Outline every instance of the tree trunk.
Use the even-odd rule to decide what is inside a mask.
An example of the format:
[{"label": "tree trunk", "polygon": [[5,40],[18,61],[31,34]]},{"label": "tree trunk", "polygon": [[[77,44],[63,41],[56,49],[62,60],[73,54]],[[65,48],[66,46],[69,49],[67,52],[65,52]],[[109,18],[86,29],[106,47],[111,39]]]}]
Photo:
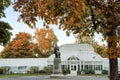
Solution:
[{"label": "tree trunk", "polygon": [[114,28],[114,26],[108,34],[108,38],[107,43],[108,41],[108,47],[107,52],[109,55],[109,72],[110,70],[109,75],[110,73],[109,77],[110,75],[110,80],[118,80],[118,61],[117,57],[118,59],[117,46],[117,41],[118,43],[117,38],[116,32]]},{"label": "tree trunk", "polygon": [[110,72],[110,80],[117,80],[118,78],[118,74],[117,76],[118,72],[118,62],[117,58],[111,58],[113,59],[109,59],[109,64],[110,70],[109,68]]}]

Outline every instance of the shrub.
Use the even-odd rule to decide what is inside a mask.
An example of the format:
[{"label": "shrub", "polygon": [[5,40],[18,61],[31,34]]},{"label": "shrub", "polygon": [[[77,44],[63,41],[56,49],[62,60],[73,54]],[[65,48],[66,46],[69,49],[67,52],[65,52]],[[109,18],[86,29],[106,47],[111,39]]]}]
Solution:
[{"label": "shrub", "polygon": [[9,69],[10,68],[6,66],[4,67],[0,67],[0,74],[7,74]]},{"label": "shrub", "polygon": [[70,73],[70,70],[68,69],[62,70],[62,73],[65,74],[65,75]]},{"label": "shrub", "polygon": [[93,70],[84,70],[82,71],[86,74],[94,74],[96,72]]},{"label": "shrub", "polygon": [[89,74],[95,74],[95,71],[93,70],[89,70]]},{"label": "shrub", "polygon": [[62,71],[63,74],[67,74],[67,71],[65,70]]},{"label": "shrub", "polygon": [[3,69],[0,68],[0,74],[3,74]]},{"label": "shrub", "polygon": [[89,74],[89,70],[84,70],[85,74]]},{"label": "shrub", "polygon": [[79,70],[78,69],[77,74],[81,74],[81,71]]},{"label": "shrub", "polygon": [[44,70],[40,70],[39,73],[46,73]]},{"label": "shrub", "polygon": [[108,74],[108,71],[106,70],[102,70],[102,74]]},{"label": "shrub", "polygon": [[30,73],[38,73],[39,67],[35,66],[31,66],[30,69]]},{"label": "shrub", "polygon": [[43,68],[43,71],[46,73],[52,73],[52,70],[47,66]]}]

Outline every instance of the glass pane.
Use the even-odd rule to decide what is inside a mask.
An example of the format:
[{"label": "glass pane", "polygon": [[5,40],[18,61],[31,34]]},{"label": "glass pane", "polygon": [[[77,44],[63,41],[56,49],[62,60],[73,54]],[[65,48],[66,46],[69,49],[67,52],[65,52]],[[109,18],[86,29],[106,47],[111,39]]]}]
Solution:
[{"label": "glass pane", "polygon": [[71,70],[75,70],[73,68],[73,65],[71,65]]},{"label": "glass pane", "polygon": [[74,67],[74,70],[76,70],[76,64]]}]

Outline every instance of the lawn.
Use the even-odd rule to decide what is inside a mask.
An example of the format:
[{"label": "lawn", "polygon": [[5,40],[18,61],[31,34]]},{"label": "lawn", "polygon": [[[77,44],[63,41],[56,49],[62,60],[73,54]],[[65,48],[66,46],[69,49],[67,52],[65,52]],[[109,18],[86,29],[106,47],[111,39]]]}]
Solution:
[{"label": "lawn", "polygon": [[[49,74],[2,74],[1,73],[0,78],[10,78],[17,77],[30,76],[36,76],[47,75]],[[96,76],[106,77],[108,75],[102,74],[98,75],[94,74],[85,74],[81,76]],[[80,76],[82,75],[78,75]]]},{"label": "lawn", "polygon": [[17,77],[30,76],[39,76],[43,74],[0,74],[0,78],[8,78],[13,77]]}]

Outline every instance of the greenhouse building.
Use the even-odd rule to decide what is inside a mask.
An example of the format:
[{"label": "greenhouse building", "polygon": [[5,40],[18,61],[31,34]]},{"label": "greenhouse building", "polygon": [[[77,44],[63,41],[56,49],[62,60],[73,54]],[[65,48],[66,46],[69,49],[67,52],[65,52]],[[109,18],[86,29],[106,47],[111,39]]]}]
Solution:
[{"label": "greenhouse building", "polygon": [[[65,71],[67,68],[70,72],[70,74],[75,75],[77,75],[77,72],[80,71],[84,73],[86,71],[94,71],[95,74],[101,74],[104,66],[103,65],[103,58],[95,52],[94,53],[94,49],[91,45],[87,44],[67,44],[60,46],[61,58],[61,63],[62,67]],[[48,58],[47,63],[50,68],[53,68],[53,61],[55,56],[54,54],[52,55]]]},{"label": "greenhouse building", "polygon": [[[102,74],[102,71],[105,70],[109,71],[109,60],[107,58],[103,58],[98,54],[95,52],[94,53],[94,49],[91,45],[83,43],[84,44],[66,44],[59,47],[60,49],[61,56],[60,54],[61,60],[62,70],[65,71],[65,70],[69,71],[70,75],[77,75],[78,72],[81,72],[83,74],[89,72],[94,72],[96,74]],[[55,54],[53,54],[47,58],[1,58],[0,61],[0,67],[6,67],[8,68],[8,72],[11,73],[26,73],[30,71],[31,67],[35,67],[34,66],[38,67],[38,69],[39,71],[44,69],[45,67],[49,67],[52,71],[53,69],[53,61],[55,57]],[[119,58],[118,61],[118,65],[120,65],[120,60]],[[119,72],[120,70],[120,66],[119,67]]]}]

